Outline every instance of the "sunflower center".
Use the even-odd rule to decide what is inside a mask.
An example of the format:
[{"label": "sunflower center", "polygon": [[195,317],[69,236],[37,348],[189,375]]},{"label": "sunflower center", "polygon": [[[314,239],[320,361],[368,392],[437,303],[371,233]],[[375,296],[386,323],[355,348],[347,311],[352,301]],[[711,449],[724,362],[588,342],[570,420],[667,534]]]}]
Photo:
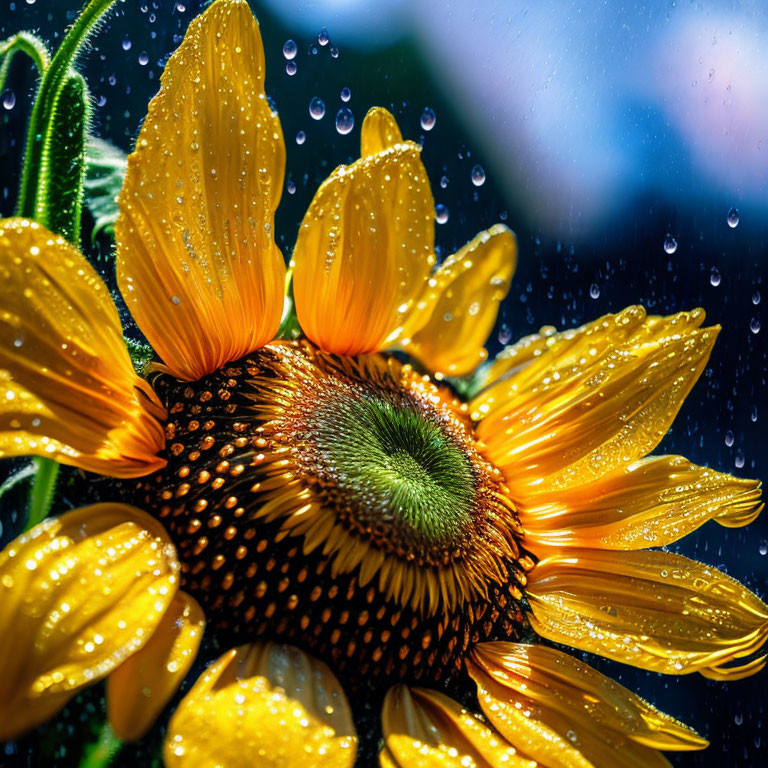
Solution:
[{"label": "sunflower center", "polygon": [[477,472],[452,420],[411,392],[385,389],[334,377],[304,395],[285,422],[284,428],[307,483],[313,486],[325,504],[332,507],[352,527],[380,538],[385,536],[404,555],[423,555],[429,551],[447,553],[459,546],[467,530],[471,528],[478,483]]}]

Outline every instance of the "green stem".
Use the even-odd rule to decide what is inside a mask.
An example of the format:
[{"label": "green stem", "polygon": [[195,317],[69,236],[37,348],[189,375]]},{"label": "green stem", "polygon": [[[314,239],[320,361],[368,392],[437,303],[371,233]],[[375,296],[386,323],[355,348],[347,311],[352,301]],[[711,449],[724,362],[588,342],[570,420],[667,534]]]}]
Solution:
[{"label": "green stem", "polygon": [[87,748],[83,757],[80,761],[79,768],[104,768],[110,765],[112,761],[122,747],[123,743],[113,732],[108,722],[106,722],[103,727],[99,736],[99,740]]},{"label": "green stem", "polygon": [[30,494],[28,518],[24,530],[29,530],[47,517],[52,503],[60,466],[57,462],[46,458],[36,458],[32,460],[36,468],[36,472]]},{"label": "green stem", "polygon": [[21,32],[0,43],[0,57],[3,61],[0,65],[0,92],[4,90],[7,77],[14,55],[19,52],[26,54],[32,61],[41,77],[50,63],[50,55],[44,43],[37,37],[27,32]]},{"label": "green stem", "polygon": [[39,203],[39,193],[42,152],[45,146],[50,114],[60,89],[80,49],[87,38],[96,28],[99,22],[116,0],[90,0],[62,41],[43,77],[32,111],[28,129],[26,149],[17,210],[19,215],[38,220],[42,224],[47,226],[45,206],[43,201]]}]

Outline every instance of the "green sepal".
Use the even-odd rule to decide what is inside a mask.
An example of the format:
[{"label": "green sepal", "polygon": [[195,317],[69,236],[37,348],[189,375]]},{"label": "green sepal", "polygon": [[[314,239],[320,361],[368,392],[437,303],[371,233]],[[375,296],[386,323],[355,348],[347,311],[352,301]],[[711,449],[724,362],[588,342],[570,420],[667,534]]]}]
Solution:
[{"label": "green sepal", "polygon": [[84,184],[85,202],[94,220],[94,225],[90,235],[93,243],[102,231],[114,240],[114,231],[119,211],[117,203],[117,196],[122,186],[127,166],[127,156],[121,149],[106,141],[92,136],[88,141],[86,149],[86,176]]},{"label": "green sepal", "polygon": [[36,468],[36,472],[29,499],[29,507],[25,531],[30,529],[44,520],[49,515],[54,496],[60,465],[50,458],[35,457],[32,461]]},{"label": "green sepal", "polygon": [[294,340],[302,337],[302,331],[298,321],[293,293],[293,267],[290,265],[286,273],[285,284],[285,296],[283,312],[280,325],[277,334],[278,339]]},{"label": "green sepal", "polygon": [[124,337],[124,340],[134,368],[137,374],[144,376],[147,367],[154,357],[154,351],[149,345]]},{"label": "green sepal", "polygon": [[50,230],[59,234],[75,245],[79,245],[81,222],[83,187],[85,176],[86,142],[90,113],[90,101],[85,80],[79,73],[71,71],[59,91],[50,120],[47,143],[42,156],[42,164],[36,202],[37,218],[45,222]]}]

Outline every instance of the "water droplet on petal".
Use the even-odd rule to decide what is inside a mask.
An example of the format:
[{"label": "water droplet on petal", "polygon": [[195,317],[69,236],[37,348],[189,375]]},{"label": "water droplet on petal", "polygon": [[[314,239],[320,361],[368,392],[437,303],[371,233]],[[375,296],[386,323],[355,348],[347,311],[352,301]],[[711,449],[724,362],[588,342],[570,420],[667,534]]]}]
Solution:
[{"label": "water droplet on petal", "polygon": [[420,123],[422,130],[429,131],[433,129],[436,123],[436,116],[434,111],[430,108],[426,108],[423,112],[421,116]]}]

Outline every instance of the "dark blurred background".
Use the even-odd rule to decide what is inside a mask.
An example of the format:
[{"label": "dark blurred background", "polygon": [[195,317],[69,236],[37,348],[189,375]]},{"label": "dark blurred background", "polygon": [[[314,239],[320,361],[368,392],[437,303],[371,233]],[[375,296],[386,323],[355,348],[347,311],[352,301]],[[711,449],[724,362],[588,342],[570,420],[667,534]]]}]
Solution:
[{"label": "dark blurred background", "polygon": [[[369,106],[384,105],[394,112],[405,137],[420,142],[438,208],[437,245],[444,256],[498,220],[517,231],[520,249],[518,270],[490,344],[491,351],[544,325],[570,327],[633,303],[643,303],[651,313],[668,313],[701,305],[723,329],[708,368],[658,452],[681,453],[696,462],[742,476],[763,477],[768,465],[762,424],[768,418],[765,304],[768,300],[768,217],[768,17],[761,3],[722,3],[717,11],[690,2],[542,3],[396,1],[296,2],[250,0],[266,45],[268,93],[280,113],[288,152],[286,185],[276,224],[279,244],[288,258],[300,220],[316,188],[333,167],[358,157],[360,124]],[[129,151],[166,60],[203,4],[198,0],[120,2],[80,63],[94,97],[94,132]],[[678,766],[758,766],[767,763],[766,696],[768,673],[730,684],[711,683],[697,675],[674,679],[592,659],[594,664],[668,712],[696,727],[712,741],[709,750],[669,757]],[[768,597],[768,515],[742,530],[728,530],[711,523],[671,549],[713,564]],[[19,56],[0,101],[0,213],[13,213],[26,122],[36,79],[30,67]],[[22,29],[36,31],[54,48],[81,5],[71,0],[0,0],[0,39]],[[86,250],[109,274],[108,241],[102,238]],[[309,113],[313,98],[324,102],[320,120]],[[2,541],[12,536],[14,523],[5,516]],[[288,59],[283,46],[294,41],[296,54]]]}]

